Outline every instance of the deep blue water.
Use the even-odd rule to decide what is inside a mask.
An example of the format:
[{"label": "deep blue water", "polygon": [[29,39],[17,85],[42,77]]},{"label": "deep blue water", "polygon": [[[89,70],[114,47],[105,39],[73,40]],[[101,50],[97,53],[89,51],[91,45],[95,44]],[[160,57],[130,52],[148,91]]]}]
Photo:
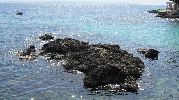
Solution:
[{"label": "deep blue water", "polygon": [[[74,99],[87,100],[85,99],[94,100],[92,99],[107,100],[111,99],[120,100],[118,99],[127,100],[152,100],[150,99],[159,100],[175,100],[179,99],[179,25],[179,21],[175,20],[158,18],[154,17],[155,15],[147,13],[148,10],[161,8],[165,8],[165,6],[128,5],[114,4],[93,4],[71,3],[61,3],[56,3],[28,4],[24,3],[1,3],[0,6],[0,99],[5,100],[51,100],[63,100]],[[42,57],[38,57],[35,61],[25,61],[19,60],[17,56],[13,55],[15,51],[22,50],[32,43],[39,48],[40,48],[44,42],[39,41],[37,37],[46,32],[53,32],[54,36],[62,38],[66,37],[70,37],[92,43],[101,43],[118,44],[121,48],[126,50],[135,56],[140,57],[145,64],[145,70],[141,79],[139,79],[140,89],[137,94],[131,93],[115,93],[107,91],[92,91],[83,87],[83,81],[84,75],[80,73],[75,74],[66,72],[58,62],[53,61],[49,61]],[[150,61],[137,53],[137,48],[154,48],[160,51],[159,59],[154,61]],[[16,11],[21,11],[25,14],[21,16],[16,16]]]}]

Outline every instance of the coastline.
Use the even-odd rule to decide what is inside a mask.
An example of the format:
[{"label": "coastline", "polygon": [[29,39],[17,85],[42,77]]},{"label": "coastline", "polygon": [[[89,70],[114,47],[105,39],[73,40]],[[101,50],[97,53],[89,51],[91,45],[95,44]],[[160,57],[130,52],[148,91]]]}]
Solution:
[{"label": "coastline", "polygon": [[[179,59],[179,51],[178,25],[177,21],[172,21],[169,19],[156,18],[152,15],[145,12],[149,9],[163,8],[163,6],[153,6],[155,7],[147,6],[120,6],[116,5],[104,6],[93,6],[87,7],[83,5],[75,5],[71,6],[70,4],[63,6],[56,4],[40,5],[18,4],[6,5],[2,4],[1,17],[1,25],[2,29],[1,40],[1,70],[3,71],[1,74],[1,99],[25,99],[30,98],[43,100],[48,99],[58,99],[60,98],[68,100],[73,99],[101,99],[103,98],[108,100],[119,99],[127,100],[136,99],[154,99],[158,98],[163,99],[178,99],[178,88],[172,88],[174,87],[178,87],[178,80],[177,76],[179,71]],[[46,59],[41,56],[33,61],[21,61],[9,53],[9,51],[20,50],[24,49],[28,45],[32,43],[39,48],[41,48],[42,44],[47,42],[41,41],[36,37],[46,32],[54,32],[55,37],[63,38],[68,37],[82,41],[89,41],[90,44],[95,44],[99,43],[106,44],[115,44],[120,45],[121,49],[127,51],[142,60],[146,66],[142,75],[142,77],[137,80],[139,87],[138,94],[127,92],[114,92],[102,90],[91,90],[83,87],[84,83],[83,80],[85,76],[84,73],[71,72],[67,72],[64,67],[59,65],[64,63]],[[145,56],[140,54],[136,51],[139,47],[145,48],[147,47],[156,49],[160,51],[159,59],[152,62],[145,58]],[[19,10],[24,12],[24,16],[16,16],[15,11]],[[105,88],[111,87],[109,85]]]},{"label": "coastline", "polygon": [[179,6],[177,2],[177,1],[173,2],[166,2],[167,5],[166,9],[160,9],[148,11],[150,13],[155,13],[156,15],[156,17],[167,18],[175,18],[173,19],[179,18]]},{"label": "coastline", "polygon": [[159,10],[152,10],[147,12],[156,14],[155,18],[156,17],[165,18],[170,18],[172,19],[175,18],[173,19],[177,18],[178,20],[179,16],[179,9],[174,11],[172,11],[161,9],[157,9]]}]

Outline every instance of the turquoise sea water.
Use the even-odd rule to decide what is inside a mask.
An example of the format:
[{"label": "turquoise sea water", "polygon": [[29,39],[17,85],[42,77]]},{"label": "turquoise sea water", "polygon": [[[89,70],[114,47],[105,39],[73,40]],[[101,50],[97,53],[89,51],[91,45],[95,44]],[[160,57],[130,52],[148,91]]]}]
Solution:
[{"label": "turquoise sea water", "polygon": [[[147,13],[148,10],[161,8],[165,8],[165,6],[128,5],[116,4],[94,4],[72,3],[61,3],[56,3],[28,4],[24,3],[1,3],[0,6],[0,99],[5,100],[51,100],[66,100],[70,99],[85,100],[87,99],[92,100],[107,100],[111,99],[118,100],[152,100],[175,100],[179,99],[178,92],[179,94],[179,21],[175,20],[158,18],[154,17],[155,15]],[[35,61],[23,61],[18,59],[14,54],[15,51],[22,50],[32,43],[39,48],[44,44],[37,37],[46,32],[50,32],[54,33],[54,36],[62,38],[69,37],[85,41],[89,41],[89,43],[101,43],[118,44],[122,48],[142,59],[146,66],[143,75],[139,81],[140,88],[138,94],[130,93],[117,93],[99,90],[100,91],[92,91],[83,87],[83,81],[84,75],[81,73],[72,73],[66,72],[58,63],[60,62],[49,61],[42,57],[38,57]],[[160,51],[159,59],[154,61],[150,61],[137,53],[137,48],[154,48]],[[16,11],[21,11],[25,14],[21,16],[16,16]]]}]

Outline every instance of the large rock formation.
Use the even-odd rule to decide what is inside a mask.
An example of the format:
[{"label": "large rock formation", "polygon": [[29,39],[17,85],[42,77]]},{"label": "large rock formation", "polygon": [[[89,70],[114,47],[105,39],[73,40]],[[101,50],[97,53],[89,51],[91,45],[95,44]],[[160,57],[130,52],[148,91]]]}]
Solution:
[{"label": "large rock formation", "polygon": [[56,39],[55,41],[51,41],[48,43],[43,45],[41,53],[41,55],[48,55],[51,59],[62,60],[62,59],[66,61],[66,65],[63,65],[65,69],[70,70],[77,70],[83,72],[85,75],[84,82],[84,86],[88,88],[92,88],[100,86],[102,86],[110,84],[118,84],[120,85],[117,90],[122,90],[126,91],[135,92],[138,90],[138,86],[137,82],[138,78],[140,78],[144,69],[144,63],[139,58],[135,57],[131,54],[124,50],[121,50],[119,46],[118,45],[100,44],[96,44],[90,45],[89,43],[69,38],[66,38],[62,39]]}]

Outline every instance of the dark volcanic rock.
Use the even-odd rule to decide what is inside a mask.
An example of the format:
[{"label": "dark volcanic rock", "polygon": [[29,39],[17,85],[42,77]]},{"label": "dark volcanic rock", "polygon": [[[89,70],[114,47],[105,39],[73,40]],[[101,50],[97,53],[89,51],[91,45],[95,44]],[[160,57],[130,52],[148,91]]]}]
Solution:
[{"label": "dark volcanic rock", "polygon": [[44,40],[50,40],[55,38],[49,34],[44,34],[44,35],[39,37],[39,39]]},{"label": "dark volcanic rock", "polygon": [[159,51],[158,51],[154,49],[143,49],[141,48],[137,50],[139,53],[144,54],[146,58],[148,58],[152,60],[158,60],[158,57]]},{"label": "dark volcanic rock", "polygon": [[159,12],[156,16],[156,17],[167,18],[177,18],[177,16],[173,15],[173,12]]},{"label": "dark volcanic rock", "polygon": [[179,18],[179,9],[174,11],[158,12],[156,16],[156,17],[167,18]]},{"label": "dark volcanic rock", "polygon": [[157,60],[158,58],[159,51],[158,51],[154,49],[149,49],[145,54],[146,59],[147,58],[151,58],[153,60]]},{"label": "dark volcanic rock", "polygon": [[23,15],[23,12],[16,12],[16,15]]},{"label": "dark volcanic rock", "polygon": [[64,38],[66,39],[56,39],[55,41],[51,41],[48,43],[43,45],[42,50],[43,52],[41,53],[52,53],[63,54],[67,54],[69,52],[77,52],[77,51],[79,52],[84,49],[89,48],[89,47],[88,43],[84,42],[69,38]]},{"label": "dark volcanic rock", "polygon": [[63,57],[59,59],[63,59],[67,61],[65,65],[63,65],[65,69],[70,70],[77,70],[83,72],[85,75],[84,82],[84,86],[88,88],[92,88],[100,86],[102,86],[110,84],[119,84],[121,88],[126,90],[127,91],[137,91],[138,88],[136,80],[141,77],[144,68],[144,64],[139,58],[135,57],[131,54],[124,50],[121,50],[119,46],[118,45],[98,44],[90,45],[86,42],[81,41],[69,38],[64,38],[66,39],[56,39],[55,41],[51,41],[48,43],[43,45],[41,55],[45,55],[50,53],[53,57],[50,58],[54,59],[53,58],[57,59],[59,58],[56,56],[54,57],[54,55],[60,55],[64,56]]},{"label": "dark volcanic rock", "polygon": [[157,10],[152,10],[147,12],[151,13],[159,13],[159,11]]},{"label": "dark volcanic rock", "polygon": [[34,45],[30,45],[32,46],[28,46],[30,47],[24,50],[22,50],[24,51],[20,53],[20,56],[24,56],[28,55],[28,56],[32,53],[36,51],[35,48],[35,46]]}]

